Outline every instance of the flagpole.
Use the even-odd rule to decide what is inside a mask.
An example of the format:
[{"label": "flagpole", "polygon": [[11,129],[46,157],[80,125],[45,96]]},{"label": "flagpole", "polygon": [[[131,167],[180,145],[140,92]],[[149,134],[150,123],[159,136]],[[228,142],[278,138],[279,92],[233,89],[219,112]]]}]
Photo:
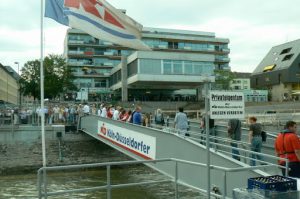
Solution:
[{"label": "flagpole", "polygon": [[[46,166],[46,155],[45,136],[45,118],[44,99],[44,67],[43,63],[44,55],[44,42],[43,44],[44,38],[44,11],[44,0],[41,0],[41,23],[40,42],[41,42],[40,47],[40,92],[41,110],[40,108],[41,120],[41,124],[42,144],[42,150],[43,164],[43,168],[47,167]],[[43,174],[44,192],[44,198],[47,199],[47,181],[46,170],[43,170]]]},{"label": "flagpole", "polygon": [[45,139],[45,120],[44,101],[44,68],[43,64],[44,54],[44,47],[43,43],[44,37],[43,38],[44,29],[43,31],[44,25],[44,12],[43,14],[44,6],[44,0],[41,0],[41,31],[40,40],[41,43],[40,48],[41,46],[40,53],[40,92],[41,110],[40,108],[41,120],[41,124],[42,142],[42,149],[43,163],[43,167],[46,167],[46,158]]}]

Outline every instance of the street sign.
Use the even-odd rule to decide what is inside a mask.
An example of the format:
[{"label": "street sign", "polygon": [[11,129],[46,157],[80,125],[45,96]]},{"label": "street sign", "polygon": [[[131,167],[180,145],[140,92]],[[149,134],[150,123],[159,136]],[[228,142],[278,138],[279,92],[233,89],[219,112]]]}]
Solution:
[{"label": "street sign", "polygon": [[239,119],[244,119],[245,112],[244,95],[242,92],[216,91],[210,91],[210,118],[215,119],[236,119],[241,118]]}]

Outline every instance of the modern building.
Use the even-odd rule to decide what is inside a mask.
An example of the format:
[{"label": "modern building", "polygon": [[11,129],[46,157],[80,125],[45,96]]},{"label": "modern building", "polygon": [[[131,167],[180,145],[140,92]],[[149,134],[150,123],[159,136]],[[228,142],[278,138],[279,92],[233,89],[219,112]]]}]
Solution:
[{"label": "modern building", "polygon": [[[197,94],[196,89],[200,86],[203,81],[203,75],[213,75],[213,69],[230,70],[229,63],[230,61],[229,56],[230,50],[228,47],[229,39],[217,38],[214,33],[207,32],[151,28],[143,28],[142,39],[153,51],[136,51],[94,38],[87,34],[77,29],[69,29],[67,33],[65,45],[65,54],[67,58],[68,66],[72,68],[76,78],[75,83],[79,89],[88,91],[90,100],[96,99],[105,100],[113,96],[116,98],[121,98],[121,91],[125,84],[128,90],[128,100],[165,100],[169,99],[180,100],[191,100],[196,99]],[[128,58],[123,61],[126,65],[126,72],[123,77],[128,78],[121,83],[121,70],[122,66],[121,61],[122,56]]]},{"label": "modern building", "polygon": [[231,82],[230,80],[229,87],[232,90],[249,90],[251,89],[250,84],[250,77],[251,73],[240,73],[236,72],[234,73],[235,77]]},{"label": "modern building", "polygon": [[19,75],[9,66],[3,66],[0,62],[0,104],[13,105],[18,105],[19,103],[19,85],[18,80],[19,82]]},{"label": "modern building", "polygon": [[231,90],[239,91],[243,92],[244,96],[245,102],[267,102],[268,100],[268,90],[255,90],[251,89],[250,77],[251,73],[246,73],[234,72],[235,78],[231,81],[229,86]]},{"label": "modern building", "polygon": [[260,88],[268,89],[271,93],[272,101],[297,100],[299,100],[300,90],[300,55],[299,57],[300,49],[300,39],[293,41],[289,42],[276,46],[272,47],[268,53],[263,59],[254,71],[251,76],[251,87],[256,88]]}]

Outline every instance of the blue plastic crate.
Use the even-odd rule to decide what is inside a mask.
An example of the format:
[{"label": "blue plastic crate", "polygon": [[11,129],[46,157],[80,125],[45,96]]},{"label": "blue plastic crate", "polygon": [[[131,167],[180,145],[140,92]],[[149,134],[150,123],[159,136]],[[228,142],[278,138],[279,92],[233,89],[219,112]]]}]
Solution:
[{"label": "blue plastic crate", "polygon": [[260,189],[268,191],[276,191],[283,192],[291,190],[297,190],[297,181],[294,179],[278,175],[274,175],[274,176],[263,177],[249,178],[248,181],[248,189]]}]

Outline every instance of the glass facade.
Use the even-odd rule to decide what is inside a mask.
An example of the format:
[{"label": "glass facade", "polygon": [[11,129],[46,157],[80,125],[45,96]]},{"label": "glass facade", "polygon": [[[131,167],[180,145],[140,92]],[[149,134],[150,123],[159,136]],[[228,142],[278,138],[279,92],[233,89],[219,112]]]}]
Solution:
[{"label": "glass facade", "polygon": [[140,68],[139,74],[147,74],[168,75],[212,75],[214,71],[214,63],[212,62],[196,62],[188,61],[168,60],[164,60],[144,59],[139,59],[140,63],[139,69]]},{"label": "glass facade", "polygon": [[[188,61],[162,60],[162,69],[163,73],[162,74],[166,75],[170,74],[171,75],[212,75],[214,70],[214,63],[212,62],[196,62]],[[141,65],[140,68],[144,67],[145,66]]]},{"label": "glass facade", "polygon": [[136,60],[132,62],[127,65],[127,76],[130,77],[136,74],[137,74],[138,70],[138,67],[137,60]]},{"label": "glass facade", "polygon": [[146,74],[161,74],[161,60],[147,59],[142,59],[138,60],[140,61],[140,69],[139,73]]}]

